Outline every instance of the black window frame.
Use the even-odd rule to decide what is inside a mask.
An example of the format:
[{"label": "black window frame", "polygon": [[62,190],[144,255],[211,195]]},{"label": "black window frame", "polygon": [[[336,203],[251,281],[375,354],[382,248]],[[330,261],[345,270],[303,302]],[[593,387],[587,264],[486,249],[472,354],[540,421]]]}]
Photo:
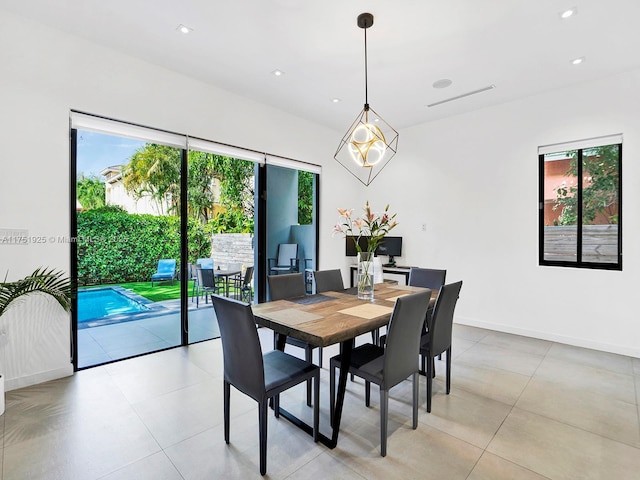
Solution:
[{"label": "black window frame", "polygon": [[622,196],[622,158],[623,152],[621,139],[618,143],[603,143],[599,145],[591,145],[566,149],[559,147],[558,152],[573,150],[578,151],[577,168],[577,179],[583,179],[583,151],[597,146],[618,145],[618,220],[617,259],[616,263],[592,262],[582,260],[583,246],[583,222],[582,202],[583,186],[581,181],[576,182],[578,187],[577,200],[577,211],[578,221],[576,225],[577,232],[576,251],[576,261],[545,259],[545,193],[545,153],[539,153],[539,206],[539,265],[604,270],[622,271]]}]

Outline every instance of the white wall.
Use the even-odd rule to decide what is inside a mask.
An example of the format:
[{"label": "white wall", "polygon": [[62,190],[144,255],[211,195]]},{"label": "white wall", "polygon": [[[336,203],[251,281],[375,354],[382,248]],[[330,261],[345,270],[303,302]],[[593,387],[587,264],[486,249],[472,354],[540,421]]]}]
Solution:
[{"label": "white wall", "polygon": [[[41,265],[69,271],[70,246],[57,238],[68,236],[70,228],[69,169],[69,114],[72,109],[177,132],[319,164],[330,162],[341,134],[241,97],[236,96],[181,75],[129,57],[26,20],[0,10],[0,106],[0,229],[25,229],[39,242],[26,245],[0,245],[0,276],[12,281],[30,273]],[[352,188],[348,178],[337,176],[322,189],[336,189],[348,195]],[[68,325],[53,336],[50,342],[59,349],[70,344]],[[36,368],[38,378],[48,378],[60,369],[52,365],[49,371]],[[336,140],[321,146],[317,141],[318,136]],[[24,378],[15,380],[14,385],[25,386]],[[71,357],[68,349],[62,352],[66,360]],[[323,229],[330,232],[330,225]]]},{"label": "white wall", "polygon": [[[455,317],[458,322],[640,357],[640,321],[635,303],[640,277],[640,256],[637,237],[640,233],[639,199],[640,187],[640,75],[638,71],[548,93],[410,129],[401,133],[398,158],[387,177],[389,185],[374,182],[372,197],[393,191],[393,207],[401,213],[397,234],[404,235],[406,254],[412,264],[448,269],[447,281],[465,281]],[[623,133],[623,272],[538,266],[538,146],[614,133]],[[422,223],[428,224],[426,233],[419,230]]]},{"label": "white wall", "polygon": [[[611,351],[640,357],[640,327],[633,302],[640,279],[635,234],[640,232],[637,210],[640,175],[638,169],[640,122],[639,72],[604,79],[401,131],[398,154],[370,187],[364,188],[331,158],[342,134],[146,63],[4,13],[0,17],[0,44],[11,47],[0,49],[0,106],[1,173],[0,178],[0,228],[28,228],[31,234],[45,238],[69,235],[69,173],[68,118],[70,108],[322,164],[319,268],[341,267],[348,281],[343,239],[330,234],[337,217],[336,207],[360,209],[368,199],[377,210],[389,202],[400,223],[393,235],[404,236],[404,253],[399,263],[447,268],[449,281],[465,281],[455,321]],[[624,272],[613,272],[541,267],[537,265],[537,145],[623,132],[623,218]],[[9,271],[9,279],[20,277],[41,265],[69,269],[69,245],[49,242],[24,246],[0,246],[0,272]]]}]

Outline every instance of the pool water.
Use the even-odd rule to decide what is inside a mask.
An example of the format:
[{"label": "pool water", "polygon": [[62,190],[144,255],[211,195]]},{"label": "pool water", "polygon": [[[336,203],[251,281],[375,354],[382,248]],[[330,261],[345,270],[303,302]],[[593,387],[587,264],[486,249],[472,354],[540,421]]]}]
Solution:
[{"label": "pool water", "polygon": [[147,311],[150,310],[144,305],[111,288],[100,288],[98,289],[78,291],[78,322],[84,322],[114,315]]}]

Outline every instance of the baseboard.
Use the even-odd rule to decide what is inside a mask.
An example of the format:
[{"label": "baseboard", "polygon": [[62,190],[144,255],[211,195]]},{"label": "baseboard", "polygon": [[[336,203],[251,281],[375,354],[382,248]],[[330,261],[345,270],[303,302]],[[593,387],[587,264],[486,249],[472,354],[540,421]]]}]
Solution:
[{"label": "baseboard", "polygon": [[481,321],[473,318],[456,316],[455,323],[470,326],[528,337],[551,341],[564,344],[591,349],[638,358],[640,358],[640,348],[624,346],[593,341],[592,340],[561,335],[530,329],[515,327],[508,325],[494,323]]},{"label": "baseboard", "polygon": [[68,364],[70,365],[31,375],[10,379],[5,379],[5,391],[9,391],[37,384],[56,379],[68,376],[73,375],[73,364]]}]

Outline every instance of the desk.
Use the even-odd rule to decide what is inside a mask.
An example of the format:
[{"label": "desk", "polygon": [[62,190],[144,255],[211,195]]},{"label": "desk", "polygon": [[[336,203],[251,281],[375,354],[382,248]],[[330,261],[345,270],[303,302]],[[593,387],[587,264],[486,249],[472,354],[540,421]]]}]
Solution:
[{"label": "desk", "polygon": [[[283,350],[287,335],[321,347],[341,342],[343,367],[340,372],[331,439],[319,433],[319,440],[329,448],[335,448],[337,443],[352,348],[354,338],[388,324],[396,298],[403,295],[425,290],[422,288],[383,283],[375,285],[375,300],[371,302],[358,300],[355,292],[331,292],[285,300],[280,300],[253,305],[252,308],[257,324],[274,330],[278,335],[278,349]],[[283,416],[308,433],[312,434],[311,427],[280,407]],[[434,290],[431,297],[431,305],[435,302],[438,292]]]},{"label": "desk", "polygon": [[[405,276],[405,284],[408,285],[409,275],[411,267],[405,266],[387,267],[383,266],[382,269],[383,273],[396,274]],[[350,286],[353,287],[355,286],[355,275],[357,272],[357,265],[350,265]]]}]

